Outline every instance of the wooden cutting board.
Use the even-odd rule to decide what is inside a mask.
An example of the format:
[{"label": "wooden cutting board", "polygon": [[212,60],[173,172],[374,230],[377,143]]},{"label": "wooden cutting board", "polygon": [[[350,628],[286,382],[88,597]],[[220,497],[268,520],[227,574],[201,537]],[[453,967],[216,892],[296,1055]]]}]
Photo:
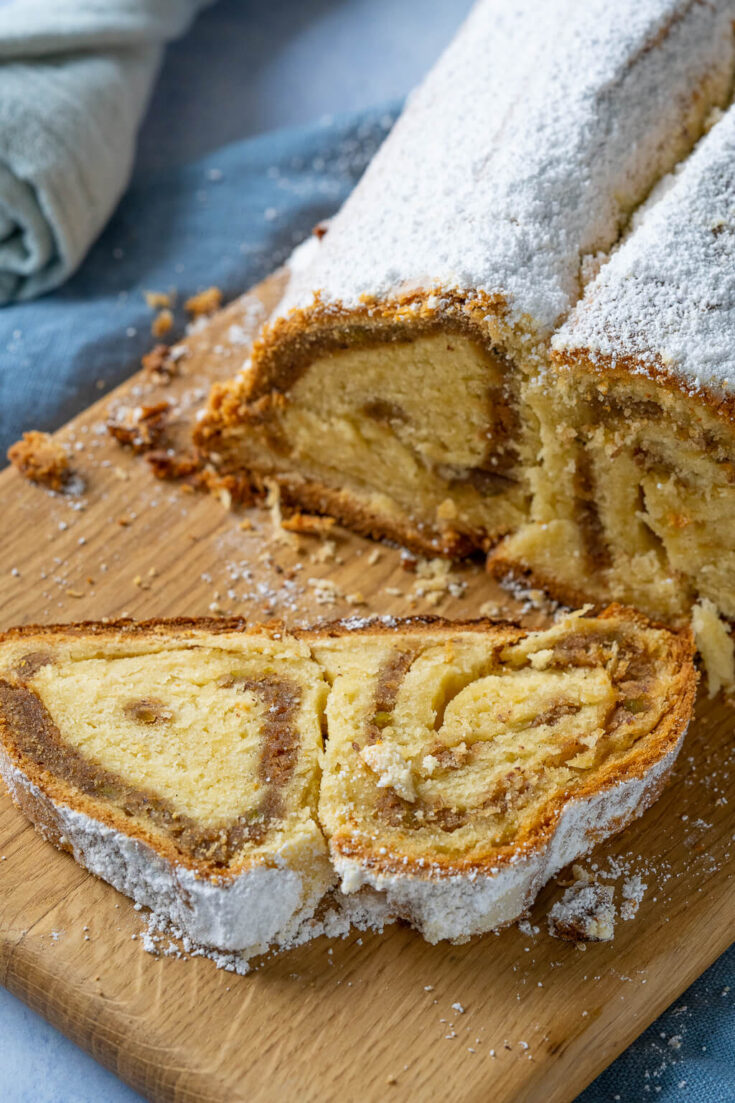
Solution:
[{"label": "wooden cutting board", "polygon": [[[584,865],[608,876],[619,905],[633,874],[648,885],[636,916],[618,922],[614,942],[577,949],[546,934],[545,913],[563,889],[552,883],[536,902],[530,925],[479,938],[463,946],[430,946],[402,926],[331,942],[325,939],[259,962],[246,977],[218,970],[209,959],[151,956],[141,946],[142,917],[128,900],[43,842],[2,793],[0,797],[0,982],[150,1099],[185,1101],[380,1100],[570,1101],[731,943],[735,917],[733,710],[701,699],[675,778],[657,805],[621,837],[599,848]],[[275,538],[268,512],[230,513],[218,499],[153,479],[145,462],[112,443],[102,426],[109,396],[60,431],[87,486],[80,498],[52,494],[5,470],[0,476],[3,507],[0,553],[2,625],[130,615],[137,617],[224,612],[295,620],[356,612],[428,612],[469,616],[490,600],[517,617],[521,609],[474,564],[452,573],[453,593],[409,570],[397,551],[371,544],[340,531],[290,542]],[[113,405],[148,403],[164,397],[174,403],[172,435],[183,439],[211,379],[236,372],[247,354],[247,341],[278,293],[277,277],[234,304],[190,338],[179,378],[157,389],[141,373],[113,396]]]}]

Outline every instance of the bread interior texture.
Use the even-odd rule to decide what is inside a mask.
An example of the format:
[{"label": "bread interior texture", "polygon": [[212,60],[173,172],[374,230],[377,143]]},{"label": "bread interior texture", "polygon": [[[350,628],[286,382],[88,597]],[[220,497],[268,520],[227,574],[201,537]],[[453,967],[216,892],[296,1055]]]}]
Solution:
[{"label": "bread interior texture", "polygon": [[673,669],[666,634],[617,622],[573,617],[542,633],[506,635],[490,649],[480,635],[431,640],[418,646],[410,640],[376,641],[360,655],[324,644],[316,652],[332,685],[327,705],[328,738],[319,813],[336,853],[374,860],[383,865],[411,862],[414,873],[442,862],[457,868],[496,860],[506,847],[509,852],[539,838],[554,822],[565,802],[605,784],[649,743],[654,759],[656,732],[671,696],[681,691],[680,674]]},{"label": "bread interior texture", "polygon": [[581,595],[593,600],[620,600],[670,622],[685,619],[692,604],[701,598],[712,602],[726,618],[735,618],[735,441],[730,423],[711,406],[675,388],[645,377],[565,371],[553,383],[537,384],[529,393],[541,430],[541,464],[529,475],[534,491],[530,521],[501,544],[490,561],[499,574],[508,569],[531,576],[560,596],[573,601]]}]

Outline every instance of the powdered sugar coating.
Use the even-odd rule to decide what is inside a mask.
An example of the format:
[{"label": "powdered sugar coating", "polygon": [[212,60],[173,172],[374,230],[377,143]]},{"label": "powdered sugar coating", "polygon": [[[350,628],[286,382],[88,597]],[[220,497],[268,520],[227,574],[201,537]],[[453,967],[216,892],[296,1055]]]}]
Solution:
[{"label": "powdered sugar coating", "polygon": [[735,384],[735,108],[731,108],[707,135],[676,174],[660,199],[649,208],[636,230],[619,249],[588,290],[588,294],[553,341],[553,347],[563,354],[581,351],[593,361],[616,363],[620,357],[633,358],[634,366],[626,359],[626,367],[646,373],[652,369],[664,370],[679,377],[689,390],[728,393]]},{"label": "powdered sugar coating", "polygon": [[696,134],[686,137],[686,120],[705,80],[722,103],[727,93],[731,73],[733,0],[616,0],[521,0],[480,0],[458,35],[418,91],[321,242],[316,259],[295,275],[281,309],[309,305],[316,290],[325,302],[355,306],[362,295],[389,297],[415,288],[501,295],[509,302],[511,320],[536,335],[547,336],[580,296],[583,257],[610,248],[629,214],[656,181],[685,152]]},{"label": "powdered sugar coating", "polygon": [[332,859],[345,893],[356,892],[366,884],[384,893],[390,909],[416,926],[430,943],[442,940],[463,941],[477,934],[497,929],[514,921],[528,908],[543,885],[562,868],[589,851],[602,839],[620,829],[639,816],[649,807],[673,767],[684,738],[683,732],[677,745],[642,776],[630,778],[609,789],[584,799],[573,800],[564,808],[555,831],[545,847],[525,855],[490,875],[441,876],[383,875],[359,861],[333,852]]},{"label": "powdered sugar coating", "polygon": [[[301,839],[292,849],[285,845],[275,854],[271,865],[255,864],[230,879],[216,881],[197,876],[193,870],[166,860],[148,845],[63,804],[52,802],[21,770],[0,753],[0,774],[16,804],[29,814],[45,837],[70,848],[77,862],[132,899],[163,917],[196,943],[226,951],[238,951],[244,959],[291,940],[304,922],[313,916],[319,902],[334,880],[321,834],[313,823],[313,839]],[[302,871],[308,856],[310,877]]]}]

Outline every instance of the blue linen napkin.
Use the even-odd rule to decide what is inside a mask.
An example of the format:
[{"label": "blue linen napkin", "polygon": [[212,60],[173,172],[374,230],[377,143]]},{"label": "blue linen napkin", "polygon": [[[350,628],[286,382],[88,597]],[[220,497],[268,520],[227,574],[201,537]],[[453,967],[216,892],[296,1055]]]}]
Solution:
[{"label": "blue linen napkin", "polygon": [[[311,229],[317,221],[332,214],[343,201],[395,117],[397,104],[385,108],[235,143],[191,165],[138,177],[79,271],[61,289],[37,301],[11,305],[0,311],[0,446],[3,450],[27,428],[54,429],[101,395],[98,380],[108,389],[129,375],[151,345],[150,314],[142,295],[146,289],[165,290],[175,284],[183,296],[215,283],[229,299],[269,273]],[[577,1103],[640,1103],[651,1098],[667,1103],[735,1103],[735,947],[728,952],[579,1097]]]},{"label": "blue linen napkin", "polygon": [[160,60],[163,44],[183,32],[198,9],[211,0],[8,0],[0,1],[0,303],[33,297],[61,283],[77,266],[106,221],[128,182],[138,128]]}]

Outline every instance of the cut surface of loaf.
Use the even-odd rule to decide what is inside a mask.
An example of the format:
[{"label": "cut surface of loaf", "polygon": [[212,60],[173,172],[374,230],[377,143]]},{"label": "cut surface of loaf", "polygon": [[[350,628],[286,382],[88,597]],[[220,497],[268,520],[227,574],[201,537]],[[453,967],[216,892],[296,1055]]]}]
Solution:
[{"label": "cut surface of loaf", "polygon": [[643,215],[637,228],[609,262],[553,342],[558,374],[538,385],[535,400],[542,422],[551,428],[545,435],[533,520],[500,546],[493,559],[494,569],[534,577],[553,592],[575,602],[581,594],[602,602],[614,596],[670,620],[685,616],[692,602],[704,600],[729,619],[735,618],[735,178],[735,108],[730,108],[669,182],[666,192]]},{"label": "cut surface of loaf", "polygon": [[695,683],[690,636],[654,627],[637,615],[612,607],[601,616],[573,615],[544,632],[529,633],[510,624],[424,620],[349,622],[292,633],[230,621],[171,621],[18,629],[0,637],[0,770],[13,798],[46,838],[200,944],[249,956],[293,939],[338,877],[346,894],[367,886],[384,894],[390,913],[410,920],[429,940],[462,939],[517,919],[552,873],[642,812],[655,799],[671,769],[691,712]]},{"label": "cut surface of loaf", "polygon": [[546,631],[528,633],[507,625],[457,632],[450,624],[397,630],[368,640],[356,651],[337,639],[314,643],[314,653],[332,685],[327,705],[328,738],[319,808],[342,889],[349,894],[365,884],[386,893],[391,909],[420,929],[428,940],[461,940],[512,921],[527,908],[542,885],[562,867],[642,813],[658,795],[672,767],[691,713],[695,687],[690,638],[653,627],[636,614],[612,606],[599,617],[573,614]]},{"label": "cut surface of loaf", "polygon": [[266,325],[241,376],[214,388],[206,414],[194,433],[197,445],[222,475],[277,480],[284,502],[331,514],[361,532],[391,537],[428,553],[458,554],[489,547],[528,518],[542,431],[525,394],[532,380],[548,366],[548,339],[583,293],[584,285],[656,182],[689,152],[702,133],[711,110],[728,102],[735,68],[734,0],[618,0],[524,0],[510,6],[502,0],[482,0],[415,95],[348,201],[306,259],[302,258],[274,318]]},{"label": "cut surface of loaf", "polygon": [[313,911],[333,878],[316,815],[322,714],[327,686],[304,643],[263,633],[222,630],[217,623],[176,621],[145,624],[87,625],[10,632],[0,642],[0,769],[14,798],[52,842],[71,851],[83,865],[138,901],[168,918],[197,942],[222,949],[258,952],[286,938]]}]

